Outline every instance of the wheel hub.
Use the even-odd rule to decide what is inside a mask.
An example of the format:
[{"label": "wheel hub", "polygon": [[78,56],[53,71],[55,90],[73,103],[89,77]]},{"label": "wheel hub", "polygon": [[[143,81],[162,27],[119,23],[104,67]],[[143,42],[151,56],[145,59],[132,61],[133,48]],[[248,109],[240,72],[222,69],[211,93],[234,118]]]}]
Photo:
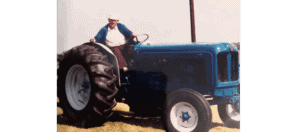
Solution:
[{"label": "wheel hub", "polygon": [[189,114],[187,113],[189,112],[182,112],[182,116],[181,119],[182,117],[182,122],[187,121],[187,123],[190,118]]},{"label": "wheel hub", "polygon": [[172,107],[170,115],[171,121],[174,127],[179,131],[193,131],[196,127],[198,123],[198,115],[196,110],[190,103],[186,102],[179,102]]},{"label": "wheel hub", "polygon": [[88,103],[90,96],[91,91],[91,87],[89,77],[87,72],[84,67],[83,67],[80,65],[73,65],[69,70],[66,77],[65,87],[67,99],[72,108],[76,110],[83,110],[86,106]]},{"label": "wheel hub", "polygon": [[[82,90],[86,93],[89,88],[90,83],[88,83],[90,82],[85,79],[81,85],[81,86],[83,89]],[[80,88],[79,92],[81,90]]]}]

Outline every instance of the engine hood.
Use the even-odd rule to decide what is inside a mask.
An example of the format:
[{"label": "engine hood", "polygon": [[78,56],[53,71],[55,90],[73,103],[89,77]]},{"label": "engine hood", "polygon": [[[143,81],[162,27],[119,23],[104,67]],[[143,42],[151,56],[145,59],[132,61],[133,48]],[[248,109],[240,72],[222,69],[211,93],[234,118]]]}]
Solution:
[{"label": "engine hood", "polygon": [[[142,44],[138,44],[134,46],[134,52],[135,50],[136,54],[140,54],[144,52],[176,52],[193,53],[191,52],[205,53],[209,52],[215,54],[217,54],[221,52],[230,52],[230,48],[231,44],[227,43],[209,43],[211,44],[205,43],[191,43],[187,44],[148,44],[146,45]],[[233,52],[238,52],[238,50],[236,46],[235,45],[231,45],[233,46]]]}]

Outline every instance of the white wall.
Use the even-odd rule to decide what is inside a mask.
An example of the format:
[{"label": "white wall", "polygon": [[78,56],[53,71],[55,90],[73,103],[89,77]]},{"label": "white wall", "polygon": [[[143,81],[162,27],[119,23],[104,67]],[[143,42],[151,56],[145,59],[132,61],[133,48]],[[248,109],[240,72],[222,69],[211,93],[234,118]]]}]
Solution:
[{"label": "white wall", "polygon": [[[189,0],[126,0],[112,0],[108,1],[94,0],[58,0],[58,31],[57,53],[60,53],[73,47],[89,41],[89,39],[95,36],[101,27],[102,27],[108,23],[107,18],[109,13],[116,13],[120,15],[120,22],[126,25],[131,30],[137,34],[141,34],[145,33],[150,35],[149,41],[155,43],[191,43],[191,38],[190,19]],[[196,38],[196,42],[240,42],[240,0],[194,0],[195,16]]]}]

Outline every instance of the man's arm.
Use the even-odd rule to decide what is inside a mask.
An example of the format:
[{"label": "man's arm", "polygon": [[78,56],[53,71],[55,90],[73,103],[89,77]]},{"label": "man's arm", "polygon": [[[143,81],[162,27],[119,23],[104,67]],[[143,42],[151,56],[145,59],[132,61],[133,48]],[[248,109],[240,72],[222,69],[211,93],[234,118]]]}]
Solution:
[{"label": "man's arm", "polygon": [[105,40],[107,28],[107,26],[104,26],[104,27],[100,29],[100,30],[94,38],[90,39],[90,42],[98,42],[104,44],[105,44]]},{"label": "man's arm", "polygon": [[138,36],[134,33],[132,33],[131,36],[136,37]]},{"label": "man's arm", "polygon": [[124,24],[118,23],[118,27],[120,32],[125,36],[128,37],[135,35],[136,36],[132,31],[127,28]]},{"label": "man's arm", "polygon": [[101,44],[101,40],[103,37],[103,28],[101,28],[95,37],[91,39],[91,41],[96,42],[100,42]]}]

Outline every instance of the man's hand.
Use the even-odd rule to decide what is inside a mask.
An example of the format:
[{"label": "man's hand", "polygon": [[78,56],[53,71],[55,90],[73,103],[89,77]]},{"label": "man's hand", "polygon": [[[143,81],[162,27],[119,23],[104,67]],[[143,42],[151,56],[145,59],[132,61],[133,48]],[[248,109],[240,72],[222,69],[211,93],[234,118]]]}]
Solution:
[{"label": "man's hand", "polygon": [[133,37],[137,37],[137,35],[133,33],[132,34]]},{"label": "man's hand", "polygon": [[91,38],[93,39],[90,39],[90,42],[95,43],[95,38]]}]

